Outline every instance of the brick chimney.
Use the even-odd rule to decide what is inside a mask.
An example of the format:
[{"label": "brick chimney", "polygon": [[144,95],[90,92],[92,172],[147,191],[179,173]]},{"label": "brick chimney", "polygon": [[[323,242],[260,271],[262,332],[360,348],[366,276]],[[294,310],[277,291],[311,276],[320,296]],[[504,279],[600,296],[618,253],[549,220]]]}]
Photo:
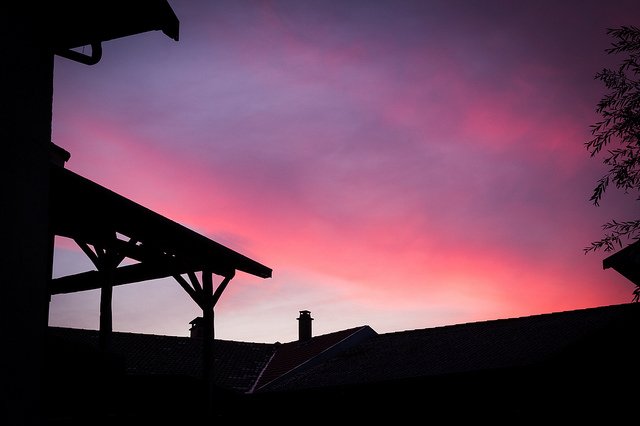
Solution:
[{"label": "brick chimney", "polygon": [[310,311],[306,310],[301,310],[300,315],[297,319],[299,322],[298,326],[299,330],[299,341],[303,341],[308,340],[312,338],[312,320]]}]

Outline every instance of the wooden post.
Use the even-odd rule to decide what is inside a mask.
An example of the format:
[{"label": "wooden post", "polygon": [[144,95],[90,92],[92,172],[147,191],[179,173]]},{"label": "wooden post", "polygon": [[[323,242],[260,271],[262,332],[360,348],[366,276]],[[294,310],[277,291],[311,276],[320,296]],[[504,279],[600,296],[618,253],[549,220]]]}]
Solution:
[{"label": "wooden post", "polygon": [[213,277],[213,271],[204,268],[202,272],[202,286],[198,281],[197,277],[193,271],[188,273],[191,286],[181,275],[173,275],[177,281],[201,308],[203,312],[202,319],[202,379],[204,388],[204,417],[210,419],[213,415],[215,392],[214,369],[215,353],[214,308],[222,293],[230,281],[235,275],[235,270],[232,269],[226,272],[223,280],[214,292]]},{"label": "wooden post", "polygon": [[107,356],[111,349],[112,329],[112,308],[113,288],[111,278],[111,268],[107,266],[102,272],[102,278],[100,298],[99,334],[99,347],[104,356]]},{"label": "wooden post", "polygon": [[95,252],[91,250],[88,244],[83,241],[77,239],[74,240],[92,262],[101,274],[101,283],[99,329],[99,347],[103,355],[107,356],[111,348],[112,320],[112,305],[113,285],[112,278],[113,272],[123,260],[124,256],[103,248],[94,247]]},{"label": "wooden post", "polygon": [[214,335],[213,285],[213,279],[212,272],[207,270],[203,270],[202,273],[203,304],[202,302],[203,316],[203,337],[202,341],[203,371],[203,378],[206,390],[205,393],[205,416],[209,418],[213,416],[214,384],[214,371],[213,367],[214,359],[213,351]]}]

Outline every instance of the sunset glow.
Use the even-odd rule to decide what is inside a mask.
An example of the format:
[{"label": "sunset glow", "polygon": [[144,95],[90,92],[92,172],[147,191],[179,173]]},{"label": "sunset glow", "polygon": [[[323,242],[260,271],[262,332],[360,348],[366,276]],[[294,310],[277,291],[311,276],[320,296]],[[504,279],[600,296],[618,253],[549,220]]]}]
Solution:
[{"label": "sunset glow", "polygon": [[[178,43],[156,31],[103,43],[103,60],[90,67],[57,56],[54,76],[53,141],[71,153],[67,168],[273,269],[273,278],[265,279],[237,273],[215,308],[216,338],[260,342],[290,341],[296,339],[298,310],[311,310],[315,335],[367,324],[380,333],[631,302],[634,285],[614,271],[601,268],[605,252],[585,255],[582,248],[601,236],[600,225],[611,218],[628,219],[637,216],[630,197],[611,191],[599,208],[588,203],[590,192],[605,168],[584,149],[603,89],[593,75],[612,61],[605,55],[607,27],[638,24],[628,20],[640,15],[640,3],[632,1],[541,2],[373,1],[273,1],[169,1],[181,23]],[[114,290],[114,330],[188,336],[189,321],[202,313],[175,281],[169,279],[120,286]],[[50,324],[86,328],[98,327],[99,293],[94,291],[52,297]],[[57,240],[53,276],[93,269],[84,255],[71,241]]]}]

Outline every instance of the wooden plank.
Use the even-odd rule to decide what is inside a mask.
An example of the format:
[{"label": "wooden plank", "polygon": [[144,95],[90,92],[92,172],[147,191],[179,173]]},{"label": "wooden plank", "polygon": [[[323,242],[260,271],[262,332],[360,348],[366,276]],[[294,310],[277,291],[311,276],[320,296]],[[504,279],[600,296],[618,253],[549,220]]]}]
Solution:
[{"label": "wooden plank", "polygon": [[[128,284],[145,281],[169,277],[182,274],[187,272],[184,267],[169,263],[161,265],[146,263],[139,263],[119,267],[112,272],[111,278],[113,286]],[[50,295],[63,294],[97,289],[100,288],[101,276],[102,273],[98,271],[87,271],[81,273],[69,275],[52,279],[50,287]]]},{"label": "wooden plank", "polygon": [[197,290],[190,286],[188,282],[180,275],[174,275],[173,277],[181,286],[188,294],[192,299],[197,304],[202,308],[202,304],[200,295]]}]

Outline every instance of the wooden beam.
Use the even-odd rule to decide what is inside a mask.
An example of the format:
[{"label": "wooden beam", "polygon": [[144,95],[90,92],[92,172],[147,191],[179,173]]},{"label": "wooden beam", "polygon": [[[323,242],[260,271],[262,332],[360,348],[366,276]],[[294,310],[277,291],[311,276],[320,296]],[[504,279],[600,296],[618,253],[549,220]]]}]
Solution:
[{"label": "wooden beam", "polygon": [[100,269],[100,263],[97,252],[92,251],[88,244],[83,241],[77,240],[79,239],[73,239],[76,243],[82,250],[85,254],[96,267],[96,268]]},{"label": "wooden beam", "polygon": [[194,271],[188,271],[187,273],[191,283],[196,291],[202,291],[202,284],[201,286]]},{"label": "wooden beam", "polygon": [[197,305],[202,309],[202,303],[200,295],[198,291],[189,285],[189,283],[180,275],[174,275],[173,277],[181,286],[188,294]]},{"label": "wooden beam", "polygon": [[212,308],[214,308],[222,293],[225,289],[228,284],[235,274],[231,274],[227,276],[226,276],[216,289],[212,297],[211,305],[212,303]]},{"label": "wooden beam", "polygon": [[54,167],[52,171],[51,180],[52,195],[51,200],[51,222],[53,234],[73,238],[77,238],[92,244],[94,239],[108,238],[116,232],[129,236],[156,253],[166,253],[184,260],[191,264],[199,264],[222,276],[226,276],[230,270],[242,271],[263,278],[269,278],[272,274],[271,269],[255,261],[144,207],[64,168]]},{"label": "wooden beam", "polygon": [[[146,263],[138,263],[136,264],[122,266],[112,271],[111,275],[112,285],[115,286],[169,277],[182,274],[187,272],[187,266],[181,267],[175,264],[167,263],[162,265]],[[50,289],[51,287],[51,295],[71,293],[81,291],[94,290],[100,288],[101,272],[97,271],[87,271],[81,273],[69,275],[52,279]]]}]

